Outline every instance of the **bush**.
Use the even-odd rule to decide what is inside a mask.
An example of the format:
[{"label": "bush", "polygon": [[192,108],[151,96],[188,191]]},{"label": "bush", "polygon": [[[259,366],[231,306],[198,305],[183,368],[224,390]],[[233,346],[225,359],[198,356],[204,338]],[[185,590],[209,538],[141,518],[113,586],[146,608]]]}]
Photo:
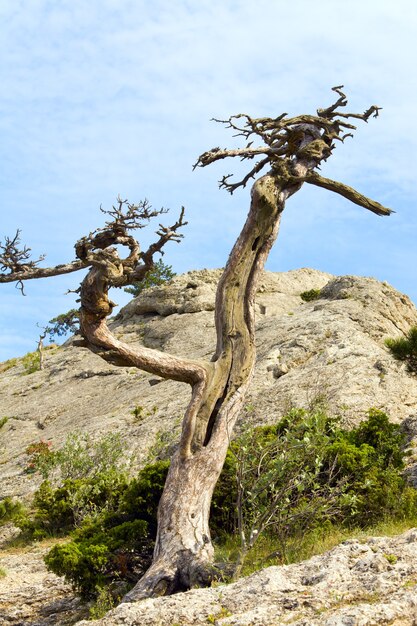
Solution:
[{"label": "bush", "polygon": [[29,459],[25,468],[25,473],[31,474],[37,471],[46,479],[50,471],[55,464],[56,455],[51,450],[52,443],[49,441],[40,440],[39,442],[35,442],[31,444],[26,448],[25,453],[28,455]]},{"label": "bush", "polygon": [[334,442],[328,449],[329,463],[333,463],[337,469],[339,477],[343,477],[345,482],[344,497],[341,502],[341,519],[345,525],[365,527],[375,523],[384,518],[403,518],[415,515],[417,511],[417,491],[408,484],[404,476],[404,455],[405,437],[399,426],[391,423],[385,413],[376,409],[371,409],[368,413],[368,419],[350,431],[340,430]]},{"label": "bush", "polygon": [[66,479],[60,487],[54,489],[48,480],[44,480],[35,494],[33,505],[35,509],[32,513],[17,519],[17,524],[28,538],[39,539],[52,536],[62,536],[81,524],[85,520],[98,518],[106,512],[115,510],[119,503],[120,498],[127,484],[125,475],[114,472],[106,472],[95,476],[94,479],[89,478],[79,479]]},{"label": "bush", "polygon": [[21,362],[23,366],[24,370],[24,375],[29,375],[40,370],[40,355],[38,351],[30,352],[25,355],[21,358]]},{"label": "bush", "polygon": [[6,497],[0,501],[0,527],[10,521],[13,521],[22,514],[23,508],[22,504],[18,501],[14,500],[10,497]]},{"label": "bush", "polygon": [[57,545],[46,555],[45,560],[48,569],[59,575],[64,577],[83,598],[87,599],[95,596],[99,590],[116,580],[127,585],[134,583],[148,567],[151,559],[153,544],[148,535],[147,522],[138,519],[133,521],[123,523],[112,527],[111,523],[104,521],[88,524],[74,533],[73,541],[63,545]]},{"label": "bush", "polygon": [[[323,407],[307,410],[293,409],[275,425],[249,429],[231,443],[224,467],[213,496],[210,524],[215,542],[226,545],[232,535],[243,540],[238,558],[239,566],[260,536],[271,536],[278,541],[281,559],[285,561],[287,545],[315,528],[319,533],[333,524],[346,527],[367,527],[384,519],[409,519],[417,514],[417,491],[408,485],[404,477],[404,438],[398,426],[390,423],[384,412],[371,408],[366,420],[350,431],[342,427],[339,418],[327,415]],[[149,565],[156,533],[156,513],[169,465],[169,461],[159,461],[146,467],[129,483],[121,480],[116,488],[110,484],[108,492],[100,487],[95,495],[98,513],[94,516],[86,516],[72,532],[70,543],[55,546],[46,558],[48,568],[67,579],[84,598],[107,593],[107,588],[116,595],[120,593],[120,588],[136,581]],[[37,497],[38,516],[55,528],[60,524],[74,527],[75,521],[66,510],[68,483],[55,491],[46,485]],[[102,498],[112,502],[111,506],[101,508]]]},{"label": "bush", "polygon": [[35,494],[32,513],[19,517],[16,523],[29,538],[38,539],[49,536],[62,536],[87,518],[97,518],[105,512],[117,509],[121,495],[127,485],[127,463],[123,453],[123,445],[119,435],[107,434],[94,443],[88,435],[79,433],[72,433],[67,438],[62,447],[55,451],[51,450],[51,443],[43,441],[33,443],[26,449],[29,459],[26,469],[27,473],[39,472],[45,480]]},{"label": "bush", "polygon": [[393,338],[386,339],[385,344],[396,359],[406,362],[408,371],[417,375],[417,326],[411,327],[406,336],[398,339],[391,339]]},{"label": "bush", "polygon": [[124,484],[117,496],[113,493],[114,504],[111,510],[107,510],[93,520],[87,518],[72,534],[72,540],[69,544],[55,546],[48,554],[45,559],[48,569],[59,575],[64,576],[84,598],[93,597],[114,581],[118,581],[118,585],[130,586],[144,573],[150,564],[156,532],[156,523],[157,507],[163,488],[169,464],[165,461],[161,461],[145,467],[129,484]]},{"label": "bush", "polygon": [[305,291],[301,293],[300,294],[301,299],[306,302],[314,301],[315,300],[319,299],[321,296],[321,290],[319,289],[310,289],[312,290]]},{"label": "bush", "polygon": [[144,289],[163,284],[169,281],[177,275],[172,271],[172,266],[165,264],[162,259],[159,259],[147,273],[143,279],[129,287],[125,288],[124,291],[136,297],[140,295]]},{"label": "bush", "polygon": [[404,438],[398,426],[390,423],[386,414],[376,409],[371,409],[366,420],[350,431],[342,428],[339,419],[327,415],[323,409],[317,408],[310,411],[292,410],[275,426],[260,427],[249,430],[231,444],[224,468],[214,493],[211,519],[218,542],[224,540],[226,535],[235,534],[242,539],[238,567],[242,565],[247,553],[263,533],[271,533],[279,543],[281,556],[285,559],[286,549],[289,540],[303,535],[306,531],[333,523],[349,527],[367,527],[384,519],[409,519],[417,514],[417,491],[408,484],[404,477]]}]

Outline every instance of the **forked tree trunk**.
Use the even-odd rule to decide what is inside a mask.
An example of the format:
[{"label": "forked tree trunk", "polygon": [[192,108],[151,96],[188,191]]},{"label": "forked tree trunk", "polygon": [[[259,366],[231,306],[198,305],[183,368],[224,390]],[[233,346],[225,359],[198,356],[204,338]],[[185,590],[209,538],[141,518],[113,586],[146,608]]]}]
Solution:
[{"label": "forked tree trunk", "polygon": [[259,276],[278,233],[280,218],[286,198],[299,188],[299,184],[284,189],[277,186],[277,178],[267,174],[253,185],[250,211],[242,231],[232,251],[217,290],[216,309],[217,349],[212,361],[208,366],[206,380],[193,395],[192,406],[185,417],[180,445],[172,460],[158,512],[158,529],[153,564],[133,590],[125,596],[125,601],[133,601],[154,595],[164,595],[198,586],[206,586],[213,577],[213,548],[210,537],[209,517],[212,494],[224,463],[233,428],[242,407],[255,364],[255,337],[254,333],[255,297]]}]

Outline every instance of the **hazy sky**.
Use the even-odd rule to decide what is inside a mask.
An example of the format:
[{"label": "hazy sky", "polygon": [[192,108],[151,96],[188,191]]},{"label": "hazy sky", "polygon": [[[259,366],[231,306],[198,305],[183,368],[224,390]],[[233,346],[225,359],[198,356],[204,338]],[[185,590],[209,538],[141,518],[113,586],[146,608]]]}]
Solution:
[{"label": "hazy sky", "polygon": [[[99,206],[110,207],[118,194],[135,202],[146,197],[156,207],[170,207],[167,221],[174,220],[181,205],[185,206],[189,223],[182,244],[168,244],[165,259],[178,272],[196,268],[223,266],[248,210],[249,188],[231,195],[218,189],[217,182],[222,174],[237,171],[239,164],[231,161],[192,171],[197,155],[214,146],[230,147],[235,141],[226,130],[209,119],[244,112],[257,117],[314,112],[334,101],[330,87],[344,83],[351,111],[364,111],[372,103],[384,107],[379,118],[359,126],[354,139],[338,146],[322,173],[346,183],[397,211],[390,218],[380,218],[327,191],[306,185],[287,204],[280,234],[267,266],[276,272],[307,266],[337,274],[359,274],[385,280],[417,301],[416,268],[417,264],[416,155],[415,105],[417,98],[417,2],[413,0],[256,0],[2,0],[0,7],[0,103],[1,216],[0,239],[22,228],[22,238],[37,254],[46,253],[48,265],[72,260],[75,240],[102,224]],[[39,325],[74,306],[75,296],[64,293],[77,287],[81,276],[74,274],[65,277],[26,282],[26,298],[12,285],[0,285],[0,361],[35,349]],[[129,297],[121,291],[113,297],[123,305]],[[143,234],[144,244],[152,237],[152,229]]]}]

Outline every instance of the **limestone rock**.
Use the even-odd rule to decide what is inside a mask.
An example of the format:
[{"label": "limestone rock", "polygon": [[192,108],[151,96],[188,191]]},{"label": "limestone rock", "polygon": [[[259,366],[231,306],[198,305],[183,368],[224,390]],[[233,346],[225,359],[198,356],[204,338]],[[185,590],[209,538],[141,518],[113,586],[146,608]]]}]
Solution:
[{"label": "limestone rock", "polygon": [[[417,620],[417,530],[413,529],[395,538],[374,537],[363,543],[355,540],[347,541],[326,553],[299,564],[269,567],[233,584],[192,591],[165,598],[150,599],[137,603],[121,605],[96,622],[96,626],[187,626],[211,623],[217,626],[277,626],[288,624],[295,626],[414,626]],[[88,626],[89,622],[81,621],[75,626]]]},{"label": "limestone rock", "polygon": [[10,549],[6,552],[0,552],[0,565],[7,575],[0,579],[0,626],[62,626],[72,624],[78,619],[88,616],[88,610],[79,599],[75,597],[69,585],[65,584],[63,579],[47,571],[42,558],[48,548],[36,546],[23,549]]}]

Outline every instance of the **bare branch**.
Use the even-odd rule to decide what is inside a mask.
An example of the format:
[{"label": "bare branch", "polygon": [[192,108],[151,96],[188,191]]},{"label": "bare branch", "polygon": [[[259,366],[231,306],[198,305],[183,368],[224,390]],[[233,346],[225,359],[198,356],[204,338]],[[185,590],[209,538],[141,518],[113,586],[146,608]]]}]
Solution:
[{"label": "bare branch", "polygon": [[394,211],[363,195],[354,189],[338,181],[336,181],[323,177],[316,172],[310,171],[303,180],[308,183],[321,187],[339,194],[356,204],[365,208],[380,216],[387,216],[394,212]]},{"label": "bare branch", "polygon": [[269,162],[269,157],[266,158],[258,162],[246,176],[242,180],[237,183],[233,184],[229,183],[228,180],[232,175],[231,174],[223,176],[219,184],[219,188],[224,188],[232,194],[239,187],[245,187],[248,181],[254,178]]},{"label": "bare branch", "polygon": [[106,222],[104,227],[94,232],[105,231],[111,229],[117,230],[119,227],[125,231],[127,230],[140,229],[146,226],[150,219],[164,213],[169,211],[163,208],[155,210],[146,198],[138,204],[130,203],[127,199],[123,200],[119,195],[117,198],[117,206],[113,206],[111,210],[105,210],[100,206],[100,211],[112,218],[110,221]]},{"label": "bare branch", "polygon": [[155,253],[163,253],[162,249],[168,241],[174,241],[178,243],[183,238],[183,234],[177,232],[179,229],[188,224],[188,222],[184,220],[185,208],[181,207],[179,218],[172,226],[166,227],[160,224],[156,233],[159,237],[159,240],[152,244],[151,244],[146,252],[141,253],[141,258],[146,265],[149,265],[152,258]]},{"label": "bare branch", "polygon": [[16,272],[5,274],[0,274],[0,283],[7,283],[14,282],[21,283],[27,280],[51,277],[65,274],[77,271],[88,266],[88,264],[81,261],[74,261],[67,264],[61,264],[53,267],[45,268],[35,267],[27,269],[22,269]]},{"label": "bare branch", "polygon": [[17,273],[26,272],[36,268],[39,263],[45,258],[45,255],[41,255],[37,260],[30,260],[31,250],[29,247],[21,245],[20,235],[21,231],[18,229],[15,235],[12,239],[6,236],[4,243],[0,243],[0,269],[12,273]]},{"label": "bare branch", "polygon": [[327,160],[335,147],[335,141],[343,142],[348,137],[352,137],[356,126],[346,120],[352,118],[367,122],[371,115],[377,118],[380,108],[374,104],[363,113],[343,112],[339,110],[347,106],[347,98],[343,90],[343,84],[332,88],[338,97],[335,102],[327,108],[317,109],[317,115],[299,115],[295,117],[289,117],[284,113],[275,118],[253,118],[246,114],[235,115],[226,120],[214,120],[235,131],[235,136],[243,136],[247,141],[255,136],[262,140],[264,145],[253,147],[251,141],[243,148],[227,150],[216,147],[200,155],[193,167],[204,167],[214,162],[230,157],[238,157],[242,160],[248,160],[260,155],[266,155],[244,177],[236,182],[232,182],[232,174],[224,175],[219,182],[219,186],[232,193],[239,187],[245,187],[249,180],[255,177],[266,166],[271,165],[271,175],[280,180],[282,184],[295,181],[298,176],[298,183],[306,181],[340,193],[354,202],[381,215],[389,215],[389,210],[348,187],[336,182],[324,183],[327,179],[315,178],[311,174],[308,179],[302,179],[303,173],[297,170],[297,163],[308,163],[308,170],[319,169],[322,162]]}]

